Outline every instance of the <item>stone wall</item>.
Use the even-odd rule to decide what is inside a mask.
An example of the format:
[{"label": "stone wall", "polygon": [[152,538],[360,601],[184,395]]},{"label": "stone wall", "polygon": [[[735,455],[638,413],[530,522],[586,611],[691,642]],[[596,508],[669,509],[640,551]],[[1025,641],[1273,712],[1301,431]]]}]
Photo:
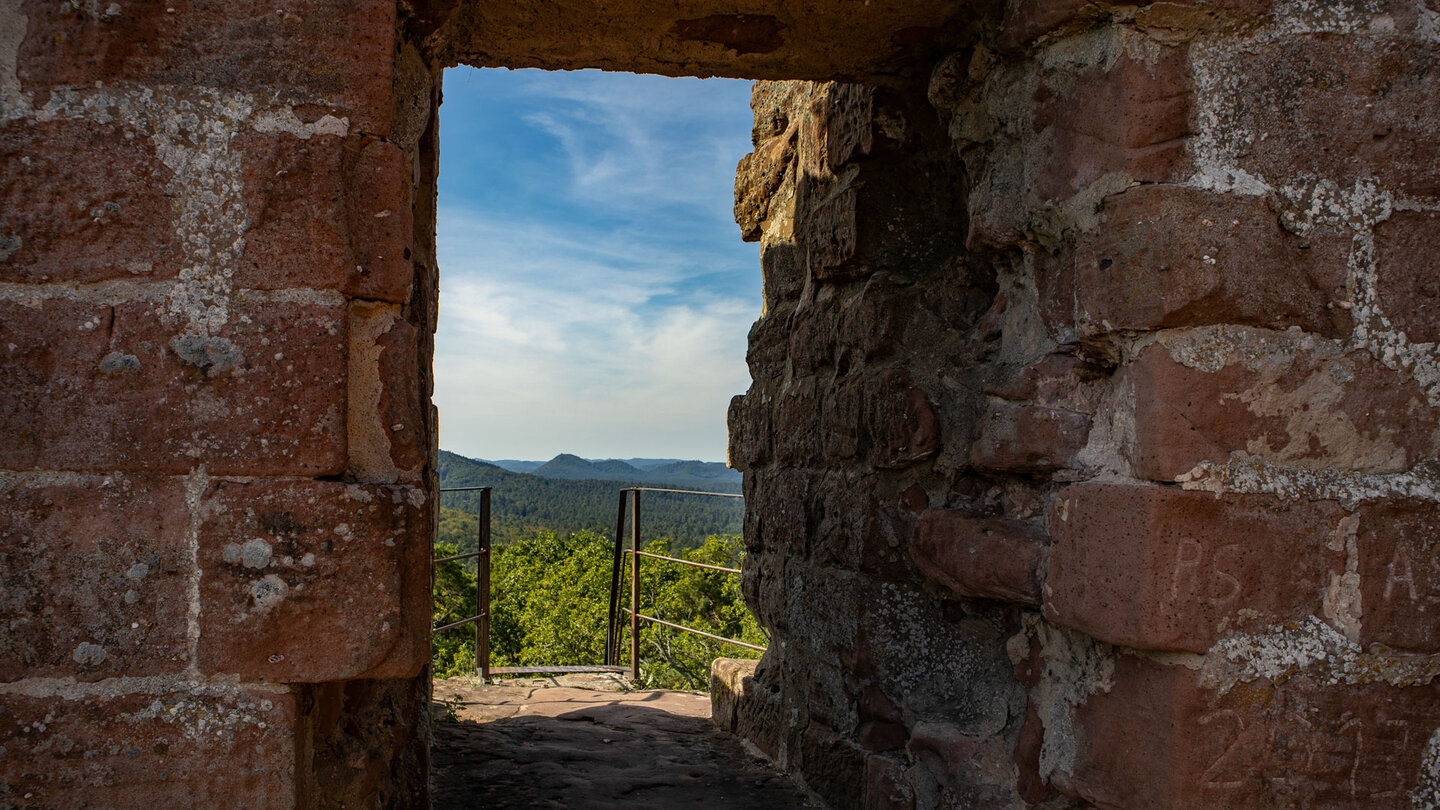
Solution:
[{"label": "stone wall", "polygon": [[428,658],[433,417],[426,390],[434,292],[430,206],[415,191],[435,175],[430,67],[398,47],[394,2],[66,3],[7,0],[0,7],[0,456],[0,807],[411,806],[425,803],[426,681],[418,678]]},{"label": "stone wall", "polygon": [[839,807],[1440,807],[1437,510],[1440,308],[1435,302],[1439,10],[1432,0],[1223,0],[1126,5],[1078,0],[811,4],[560,0],[97,3],[0,0],[0,778],[0,806],[424,806],[428,589],[435,438],[429,371],[437,289],[433,242],[440,67],[454,62],[860,82],[756,86],[756,152],[741,165],[736,213],[745,237],[762,240],[766,311],[752,331],[753,390],[731,408],[733,462],[747,472],[747,595],[775,643],[720,717]]},{"label": "stone wall", "polygon": [[740,164],[735,213],[744,235],[762,242],[766,311],[750,333],[751,391],[731,406],[732,463],[746,472],[746,595],[774,641],[752,676],[722,668],[718,717],[837,807],[1440,807],[1440,487],[1440,340],[1433,245],[1439,244],[1440,8],[1411,0],[1317,3],[1292,0],[1116,5],[1065,0],[1015,0],[982,27],[975,44],[938,60],[921,80],[849,84],[760,83],[753,94],[755,151]]}]

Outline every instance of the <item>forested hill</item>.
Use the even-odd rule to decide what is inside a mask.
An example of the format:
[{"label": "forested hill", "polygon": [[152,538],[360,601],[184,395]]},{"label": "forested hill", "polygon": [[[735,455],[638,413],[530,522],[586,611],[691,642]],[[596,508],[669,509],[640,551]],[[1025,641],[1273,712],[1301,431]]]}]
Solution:
[{"label": "forested hill", "polygon": [[[700,488],[689,482],[562,479],[511,471],[441,450],[438,468],[442,488],[473,486],[492,486],[492,531],[496,542],[501,545],[539,529],[549,529],[563,535],[586,528],[613,537],[619,489],[630,486],[657,486],[739,493],[739,483],[713,481]],[[669,537],[680,547],[697,547],[708,534],[740,534],[744,506],[738,499],[647,493],[643,497],[643,532],[646,540]],[[440,540],[473,549],[476,524],[472,515],[478,510],[478,493],[443,493]],[[453,510],[472,514],[468,518]]]},{"label": "forested hill", "polygon": [[730,469],[723,463],[673,459],[620,459],[590,460],[570,454],[561,454],[545,462],[513,460],[486,462],[510,471],[529,473],[550,478],[645,482],[653,485],[695,487],[712,489],[718,484],[739,485],[742,477],[738,471]]}]

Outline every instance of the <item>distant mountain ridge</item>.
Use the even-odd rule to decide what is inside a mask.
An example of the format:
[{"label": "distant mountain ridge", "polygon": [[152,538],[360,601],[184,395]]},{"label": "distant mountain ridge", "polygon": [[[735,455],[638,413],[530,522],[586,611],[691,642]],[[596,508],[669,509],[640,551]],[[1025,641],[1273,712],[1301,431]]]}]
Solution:
[{"label": "distant mountain ridge", "polygon": [[[619,490],[624,487],[652,483],[625,478],[608,480],[556,478],[510,471],[490,463],[466,458],[442,449],[437,469],[442,489],[477,486],[493,486],[492,523],[497,542],[505,543],[542,529],[551,529],[564,535],[577,530],[592,530],[613,536]],[[670,537],[685,547],[695,547],[709,534],[726,533],[739,534],[743,520],[742,500],[653,493],[645,496],[645,536],[650,537]],[[454,518],[455,510],[472,514],[478,511],[478,494],[473,492],[449,492],[442,495],[441,536],[465,550],[474,550],[474,527],[455,533],[445,527]],[[698,485],[666,478],[654,484],[739,494],[740,482],[703,481]]]},{"label": "distant mountain ridge", "polygon": [[592,460],[570,454],[562,453],[546,462],[507,459],[482,462],[516,473],[525,473],[553,479],[623,481],[636,483],[667,484],[691,487],[719,484],[739,484],[743,478],[739,472],[728,468],[724,463],[693,460],[644,458]]}]

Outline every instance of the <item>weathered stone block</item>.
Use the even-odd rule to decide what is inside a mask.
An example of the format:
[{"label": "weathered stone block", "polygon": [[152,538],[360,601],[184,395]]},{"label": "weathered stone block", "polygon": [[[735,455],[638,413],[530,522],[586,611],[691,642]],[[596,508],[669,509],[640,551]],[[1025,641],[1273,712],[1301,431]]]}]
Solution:
[{"label": "weathered stone block", "polygon": [[182,480],[170,478],[111,476],[48,481],[23,475],[0,479],[0,616],[0,681],[50,677],[91,681],[118,676],[143,676],[182,672],[187,665],[188,582],[192,569],[186,535],[189,517]]},{"label": "weathered stone block", "polygon": [[349,329],[347,424],[350,474],[363,483],[417,482],[428,448],[428,438],[420,407],[426,396],[420,389],[418,331],[402,317],[398,306],[355,301],[352,305]]},{"label": "weathered stone block", "polygon": [[1434,123],[1440,120],[1440,97],[1433,90],[1440,67],[1440,50],[1423,38],[1354,35],[1345,37],[1317,36],[1280,37],[1263,47],[1200,55],[1215,83],[1200,90],[1219,113],[1213,125],[1220,143],[1233,143],[1235,166],[1279,186],[1301,176],[1325,178],[1346,189],[1362,178],[1413,195],[1432,195],[1440,190],[1440,145],[1433,136]]},{"label": "weathered stone block", "polygon": [[1376,226],[1374,232],[1378,282],[1377,293],[1382,312],[1400,330],[1404,331],[1409,339],[1416,342],[1440,342],[1440,260],[1433,247],[1440,243],[1440,215],[1429,212],[1395,212],[1390,218]]},{"label": "weathered stone block", "polygon": [[907,371],[888,368],[875,377],[868,386],[865,416],[871,443],[868,458],[872,466],[881,469],[901,469],[932,457],[940,448],[939,426],[928,393],[913,382]]},{"label": "weathered stone block", "polygon": [[238,287],[261,289],[311,288],[340,290],[351,297],[403,303],[408,298],[413,282],[410,171],[405,154],[398,146],[384,141],[355,137],[317,136],[302,140],[291,136],[248,133],[240,138],[248,219],[244,252],[234,280]]},{"label": "weathered stone block", "polygon": [[1383,500],[1363,503],[1357,512],[1354,525],[1358,563],[1360,602],[1363,612],[1360,624],[1360,644],[1367,645],[1376,643],[1403,650],[1428,653],[1440,653],[1440,507],[1431,502],[1416,500]]},{"label": "weathered stone block", "polygon": [[[1200,673],[1183,667],[1168,667],[1134,656],[1121,656],[1108,689],[1089,697],[1075,715],[1075,760],[1057,780],[1064,791],[1101,807],[1231,808],[1312,807],[1410,808],[1434,800],[1434,733],[1440,724],[1440,686],[1395,687],[1383,682],[1336,686],[1302,674],[1278,685],[1265,679],[1239,684],[1223,693],[1202,686]],[[1416,789],[1421,782],[1429,782],[1428,793]],[[1412,805],[1410,791],[1423,798]]]},{"label": "weathered stone block", "polygon": [[812,721],[801,736],[799,753],[800,769],[808,785],[833,806],[848,807],[861,806],[865,798],[867,785],[865,753],[852,742],[828,727]]},{"label": "weathered stone block", "polygon": [[43,122],[12,122],[0,128],[0,257],[0,281],[26,283],[57,282],[84,283],[112,279],[169,279],[178,274],[181,251],[172,233],[171,206],[165,188],[173,173],[160,162],[148,137],[117,123],[101,124],[82,121],[55,120]]},{"label": "weathered stone block", "polygon": [[727,414],[728,435],[727,462],[730,466],[742,472],[750,471],[763,464],[770,454],[769,411],[755,403],[759,394],[748,394],[732,398]]},{"label": "weathered stone block", "polygon": [[1193,89],[1186,51],[1178,48],[1160,48],[1152,62],[1121,55],[1108,70],[1096,68],[1072,77],[1057,73],[1056,80],[1065,86],[1040,85],[1034,100],[1033,126],[1038,137],[1029,159],[1033,165],[1035,192],[1042,200],[1065,200],[1107,174],[1121,171],[1135,181],[1151,183],[1177,182],[1189,172],[1190,161],[1185,147],[1192,130],[1190,123]]},{"label": "weathered stone block", "polygon": [[866,275],[876,269],[857,259],[857,243],[861,237],[857,234],[857,192],[853,189],[847,189],[837,193],[807,211],[804,227],[807,266],[818,281],[840,281]]},{"label": "weathered stone block", "polygon": [[1284,503],[1270,496],[1223,495],[1153,486],[1089,483],[1069,486],[1056,497],[1050,512],[1050,533],[1054,541],[1044,588],[1046,618],[1110,643],[1144,649],[1204,652],[1225,633],[1265,628],[1292,618],[1322,614],[1327,587],[1344,569],[1344,541],[1336,542],[1343,512],[1331,502]]},{"label": "weathered stone block", "polygon": [[1025,472],[1042,472],[1076,467],[1075,457],[1085,445],[1089,434],[1091,419],[1089,415],[1068,410],[1041,406],[993,402],[979,426],[979,434],[970,449],[970,460],[974,466],[985,469]]},{"label": "weathered stone block", "polygon": [[27,305],[0,301],[0,379],[0,426],[8,440],[0,444],[0,468],[184,473],[200,465],[218,475],[327,475],[342,472],[345,461],[345,306],[260,299],[228,299],[228,322],[209,337],[191,331],[163,304],[128,302],[113,304],[54,298]]},{"label": "weathered stone block", "polygon": [[991,379],[983,386],[986,394],[1010,401],[1032,401],[1053,407],[1074,408],[1083,396],[1085,384],[1101,378],[1104,373],[1080,358],[1068,355],[1056,354],[1047,356],[1041,361],[1020,367],[996,365],[991,368]]},{"label": "weathered stone block", "polygon": [[866,757],[865,772],[866,791],[863,806],[877,810],[915,810],[915,792],[907,779],[905,762],[897,757],[873,754]]},{"label": "weathered stone block", "polygon": [[216,483],[203,496],[200,534],[201,602],[199,664],[203,672],[270,682],[314,682],[359,678],[401,678],[415,675],[428,658],[429,620],[429,522],[422,491],[418,488],[346,484],[320,481]]},{"label": "weathered stone block", "polygon": [[1145,349],[1136,362],[1124,369],[1125,383],[1134,394],[1134,443],[1125,450],[1135,475],[1165,482],[1189,471],[1202,461],[1223,463],[1236,451],[1282,463],[1373,472],[1399,472],[1440,453],[1440,410],[1432,407],[1415,384],[1402,379],[1365,352],[1319,354],[1284,346],[1265,345],[1258,334],[1248,350],[1192,353],[1185,346],[1172,351],[1158,345]]},{"label": "weathered stone block", "polygon": [[908,553],[924,577],[961,596],[1039,605],[1041,601],[1039,568],[1042,564],[1047,537],[1034,527],[1013,520],[975,518],[957,510],[929,509],[920,516]]},{"label": "weathered stone block", "polygon": [[1229,323],[1281,329],[1293,326],[1328,336],[1347,336],[1352,328],[1348,310],[1335,306],[1347,299],[1349,236],[1335,231],[1316,230],[1303,239],[1285,232],[1262,198],[1219,194],[1178,186],[1144,185],[1105,199],[1097,233],[1079,237],[1071,255],[1060,260],[1074,266],[1053,271],[1055,279],[1046,281],[1044,309],[1059,326],[1075,326],[1086,332],[1151,329]]},{"label": "weathered stone block", "polygon": [[392,110],[391,85],[396,7],[383,0],[309,0],[280,9],[257,1],[172,7],[161,3],[59,5],[38,0],[25,0],[19,9],[26,19],[25,37],[19,48],[18,75],[24,92],[35,94],[35,104],[42,107],[54,87],[119,83],[215,88],[308,107],[296,111],[311,120],[331,111],[367,133],[386,134]]},{"label": "weathered stone block", "polygon": [[[1013,51],[1032,45],[1048,35],[1060,35],[1081,30],[1102,20],[1112,12],[1112,5],[1126,7],[1127,3],[1095,2],[1088,0],[1010,0],[1006,5],[998,43],[1002,50]],[[1164,3],[1139,3],[1135,16],[1139,26],[1148,33],[1156,28],[1162,29],[1157,39],[1167,36],[1182,39],[1207,29],[1227,27],[1226,23],[1252,23],[1270,11],[1272,0],[1172,0]]]},{"label": "weathered stone block", "polygon": [[297,806],[297,707],[290,693],[203,685],[192,690],[161,694],[34,696],[13,693],[0,695],[0,800],[5,807],[101,807],[140,810],[163,807],[239,807],[284,810]]},{"label": "weathered stone block", "polygon": [[[778,198],[785,182],[793,178],[794,171],[796,128],[792,125],[784,131],[755,144],[755,149],[741,158],[736,171],[734,203],[734,217],[745,241],[759,241],[771,216],[788,214],[780,208],[783,204]],[[766,285],[767,300],[771,299],[771,287]]]},{"label": "weathered stone block", "polygon": [[710,692],[712,709],[711,720],[718,726],[728,732],[734,732],[739,704],[744,698],[747,682],[752,681],[758,660],[750,659],[716,658],[712,663],[711,668]]},{"label": "weathered stone block", "polygon": [[302,760],[303,775],[309,778],[298,807],[345,808],[370,806],[425,807],[431,803],[428,791],[429,772],[431,679],[428,672],[414,678],[379,680],[361,679],[318,684],[297,689],[299,703],[307,709],[306,746],[309,761]]}]

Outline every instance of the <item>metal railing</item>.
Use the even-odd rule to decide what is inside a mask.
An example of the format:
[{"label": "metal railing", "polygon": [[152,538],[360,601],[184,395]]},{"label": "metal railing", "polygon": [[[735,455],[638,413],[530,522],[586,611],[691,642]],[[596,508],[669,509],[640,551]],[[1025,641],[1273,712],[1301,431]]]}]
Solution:
[{"label": "metal railing", "polygon": [[490,606],[490,553],[491,539],[490,524],[492,487],[488,486],[441,488],[440,493],[459,492],[480,492],[477,537],[477,551],[432,559],[432,590],[434,578],[434,566],[446,562],[477,558],[476,570],[477,578],[476,615],[432,629],[432,633],[442,632],[473,623],[476,627],[476,670],[483,680],[490,677],[489,654]]},{"label": "metal railing", "polygon": [[[740,494],[644,487],[623,488],[620,493],[613,558],[604,666],[580,666],[490,667],[491,486],[440,488],[441,493],[480,492],[476,551],[432,559],[432,590],[434,566],[447,562],[476,559],[476,612],[473,616],[432,628],[432,633],[444,632],[470,624],[475,624],[475,662],[477,674],[486,681],[493,674],[530,674],[576,672],[623,672],[627,668],[618,664],[620,636],[620,613],[630,614],[631,643],[629,671],[632,680],[639,680],[640,621],[646,621],[715,640],[763,652],[765,647],[717,635],[644,614],[639,611],[639,559],[648,558],[731,574],[741,574],[739,569],[665,556],[640,550],[641,524],[641,492],[651,492],[742,499]],[[619,605],[622,566],[627,553],[630,559],[630,608]],[[630,548],[625,547],[627,497],[630,504]]]},{"label": "metal railing", "polygon": [[[620,612],[630,615],[630,676],[632,680],[640,680],[640,622],[645,621],[764,653],[765,647],[695,629],[641,613],[639,607],[640,578],[639,562],[642,557],[739,575],[741,570],[640,551],[641,525],[641,492],[651,492],[742,499],[739,494],[645,487],[631,487],[620,490],[613,559],[605,655],[605,663],[609,666],[617,665],[619,654]],[[619,605],[622,564],[625,554],[630,556],[630,606],[627,610]],[[624,549],[627,496],[630,504],[630,548]]]}]

